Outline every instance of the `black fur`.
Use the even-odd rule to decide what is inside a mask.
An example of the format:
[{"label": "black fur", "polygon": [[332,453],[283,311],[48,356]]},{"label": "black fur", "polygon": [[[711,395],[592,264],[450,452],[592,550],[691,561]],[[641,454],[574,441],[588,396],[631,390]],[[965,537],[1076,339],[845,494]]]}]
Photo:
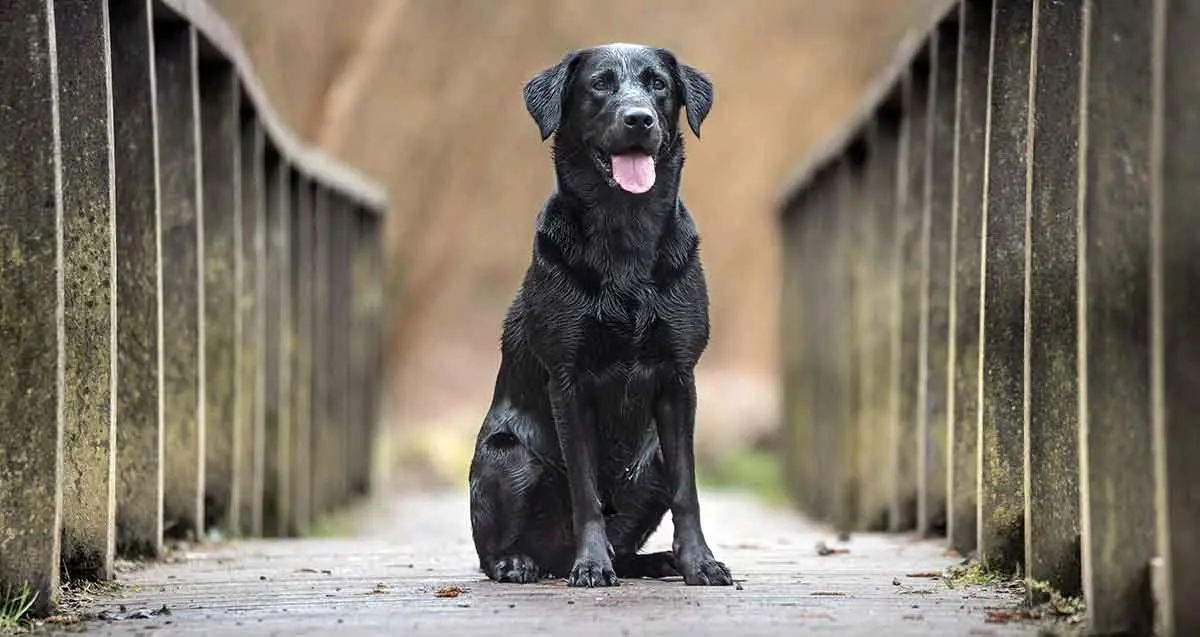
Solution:
[{"label": "black fur", "polygon": [[[694,468],[695,368],[709,337],[708,296],[698,253],[699,240],[693,220],[677,195],[684,157],[678,112],[686,107],[689,125],[697,136],[713,101],[711,81],[664,50],[632,45],[609,45],[571,53],[532,79],[523,90],[527,107],[544,140],[553,134],[557,187],[538,216],[531,264],[504,322],[501,363],[490,408],[479,433],[469,476],[472,531],[482,570],[496,581],[531,582],[547,575],[566,578],[571,586],[616,586],[619,578],[682,576],[689,585],[728,585],[733,580],[725,565],[715,560],[701,529]],[[636,195],[616,187],[608,158],[634,150],[655,157],[655,183],[649,191]],[[675,527],[672,552],[636,554],[670,509]]]}]

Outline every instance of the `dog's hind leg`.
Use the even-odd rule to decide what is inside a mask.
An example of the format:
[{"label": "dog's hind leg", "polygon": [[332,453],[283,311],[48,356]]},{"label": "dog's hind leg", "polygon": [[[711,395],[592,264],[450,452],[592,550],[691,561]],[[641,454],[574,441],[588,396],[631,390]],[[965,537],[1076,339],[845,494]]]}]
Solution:
[{"label": "dog's hind leg", "polygon": [[619,555],[614,558],[614,568],[618,577],[630,579],[647,578],[657,579],[681,576],[675,565],[674,554],[670,551],[665,551],[645,554]]},{"label": "dog's hind leg", "polygon": [[525,583],[538,581],[543,575],[542,567],[526,552],[521,550],[521,535],[528,518],[530,502],[542,472],[541,466],[528,450],[511,434],[506,432],[495,432],[480,441],[471,465],[470,474],[470,515],[474,542],[480,559],[480,567],[489,578],[499,582]]}]

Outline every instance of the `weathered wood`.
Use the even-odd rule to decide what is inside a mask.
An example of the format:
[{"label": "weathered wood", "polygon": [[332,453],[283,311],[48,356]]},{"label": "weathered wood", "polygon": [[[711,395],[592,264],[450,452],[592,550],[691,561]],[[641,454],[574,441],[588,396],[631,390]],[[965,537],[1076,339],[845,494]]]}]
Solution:
[{"label": "weathered wood", "polygon": [[868,187],[870,195],[870,209],[866,211],[862,248],[869,261],[863,293],[870,299],[872,311],[865,313],[864,346],[868,353],[867,378],[864,382],[864,424],[859,459],[862,482],[859,501],[859,527],[876,531],[887,528],[891,497],[892,430],[895,425],[898,377],[893,368],[893,350],[897,339],[896,302],[895,292],[899,274],[895,264],[898,245],[896,240],[898,171],[900,162],[900,136],[901,100],[898,92],[893,92],[882,106],[869,134]]},{"label": "weathered wood", "polygon": [[943,535],[946,529],[946,496],[947,490],[949,358],[949,319],[953,204],[956,86],[958,22],[955,14],[934,31],[931,43],[932,63],[928,110],[929,118],[926,189],[922,237],[922,331],[924,342],[919,353],[922,383],[920,401],[922,416],[919,421],[917,530],[923,535]]},{"label": "weathered wood", "polygon": [[291,211],[290,166],[271,147],[266,154],[265,184],[266,190],[266,263],[264,329],[265,400],[266,404],[264,434],[263,533],[275,536],[287,536],[291,502],[291,470],[292,438],[290,349],[291,345],[289,272]]},{"label": "weathered wood", "polygon": [[1200,27],[1200,8],[1193,2],[1160,2],[1156,32],[1162,35],[1155,48],[1159,82],[1155,92],[1161,100],[1159,124],[1155,133],[1161,151],[1160,178],[1161,197],[1154,229],[1155,249],[1159,255],[1154,275],[1159,330],[1154,349],[1158,371],[1155,450],[1158,484],[1158,552],[1164,559],[1167,595],[1159,602],[1164,634],[1182,636],[1200,634],[1200,544],[1196,540],[1200,522],[1200,432],[1194,418],[1200,411],[1200,312],[1195,295],[1200,283],[1200,223],[1195,215],[1200,198],[1200,163],[1196,151],[1200,144],[1200,68],[1195,51],[1195,36]]},{"label": "weathered wood", "polygon": [[1028,355],[1025,500],[1025,574],[1066,595],[1080,594],[1078,451],[1079,444],[1077,247],[1079,158],[1078,153],[1082,27],[1082,3],[1071,0],[1036,0],[1035,5],[1032,136],[1027,258],[1028,295],[1027,334]]},{"label": "weathered wood", "polygon": [[900,171],[897,207],[898,223],[896,234],[900,242],[898,270],[899,276],[898,308],[899,313],[898,352],[898,415],[893,432],[893,475],[889,522],[892,531],[913,531],[917,524],[919,453],[918,439],[924,414],[920,403],[922,382],[920,358],[922,342],[922,223],[927,202],[925,184],[928,162],[929,138],[928,87],[930,79],[930,51],[926,43],[902,81],[904,112],[902,140],[903,156]]},{"label": "weathered wood", "polygon": [[237,278],[238,318],[240,323],[238,380],[235,400],[236,406],[238,434],[234,441],[235,471],[240,477],[237,533],[258,536],[263,532],[263,494],[265,478],[265,356],[264,352],[265,330],[265,184],[264,139],[262,130],[254,116],[244,113],[240,118],[239,169],[241,176],[241,214],[238,252],[240,256]]},{"label": "weathered wood", "polygon": [[238,371],[245,353],[240,345],[244,326],[238,306],[238,276],[243,256],[238,248],[242,239],[239,116],[240,101],[237,78],[232,68],[223,62],[214,62],[200,67],[201,97],[201,132],[204,217],[203,255],[205,376],[204,380],[205,480],[205,523],[234,533],[240,525],[241,482],[247,478],[237,460],[246,423],[236,406]]},{"label": "weathered wood", "polygon": [[1155,538],[1150,522],[1155,516],[1150,389],[1150,253],[1152,77],[1152,11],[1149,3],[1089,1],[1084,14],[1085,103],[1082,154],[1085,164],[1081,288],[1084,316],[1081,328],[1084,345],[1081,433],[1081,468],[1083,587],[1088,604],[1089,629],[1101,633],[1127,631],[1143,635],[1151,626],[1149,563],[1155,552]]},{"label": "weathered wood", "polygon": [[989,106],[987,144],[984,257],[980,426],[981,432],[979,491],[980,522],[978,549],[983,560],[999,570],[1014,572],[1023,563],[1024,477],[1025,264],[1028,157],[1028,115],[1032,0],[1010,0],[993,5],[992,52],[989,68]]},{"label": "weathered wood", "polygon": [[313,518],[317,519],[331,511],[336,503],[331,484],[335,468],[332,464],[330,451],[338,436],[334,428],[336,423],[332,409],[332,393],[333,381],[329,366],[332,353],[332,292],[330,284],[331,210],[331,195],[326,189],[318,187],[313,198],[314,227],[313,248],[313,334],[312,349],[315,360],[319,361],[319,373],[313,373],[311,380],[313,413],[311,426],[312,436],[310,455],[313,478],[312,496]]},{"label": "weathered wood", "polygon": [[62,273],[59,262],[63,206],[58,178],[59,162],[58,110],[53,6],[44,0],[14,0],[0,4],[0,76],[7,88],[0,95],[0,352],[0,440],[4,441],[4,453],[0,455],[0,600],[15,598],[25,592],[34,595],[34,612],[47,612],[58,595],[62,496],[60,485],[63,429],[58,397],[60,379],[59,355],[63,337],[59,314],[62,295]]},{"label": "weathered wood", "polygon": [[947,531],[950,546],[965,555],[977,547],[979,447],[980,318],[984,181],[986,158],[986,131],[989,52],[993,0],[964,0],[959,8],[959,19],[956,146],[955,157],[952,263],[949,352],[952,388],[948,410],[951,415]]},{"label": "weathered wood", "polygon": [[786,487],[794,501],[806,512],[811,511],[813,504],[812,492],[813,476],[810,451],[812,443],[812,408],[808,350],[806,336],[807,309],[806,284],[809,273],[805,267],[807,256],[806,245],[807,218],[804,213],[811,192],[807,190],[788,203],[781,216],[784,251],[781,296],[781,330],[783,350],[783,372],[784,394],[783,417],[786,424],[783,431],[783,457]]},{"label": "weathered wood", "polygon": [[116,235],[113,178],[113,123],[110,111],[110,51],[107,2],[95,0],[55,0],[55,18],[61,151],[63,307],[63,377],[62,406],[64,435],[62,489],[65,506],[62,511],[62,562],[66,577],[103,581],[112,577],[115,546],[115,425],[113,395],[114,384]]},{"label": "weathered wood", "polygon": [[162,413],[160,405],[162,386],[161,260],[158,159],[158,121],[153,90],[155,73],[151,0],[109,0],[112,53],[112,82],[115,141],[114,145],[117,224],[117,463],[117,553],[129,557],[155,557],[162,552],[163,518]]},{"label": "weathered wood", "polygon": [[328,449],[324,450],[330,470],[329,483],[333,510],[341,507],[349,493],[349,454],[351,448],[349,414],[349,308],[352,301],[350,270],[351,259],[347,216],[348,204],[341,197],[333,196],[329,200],[328,229],[329,240],[327,265],[328,287],[327,306],[330,310],[326,329],[328,333],[326,367],[329,380],[327,391],[329,423],[333,438]]},{"label": "weathered wood", "polygon": [[161,262],[164,455],[164,532],[172,537],[197,539],[203,536],[204,434],[201,406],[201,379],[203,375],[201,274],[200,269],[203,216],[199,178],[197,43],[195,33],[186,23],[166,22],[155,25],[156,94],[158,118],[161,226]]},{"label": "weathered wood", "polygon": [[290,229],[290,267],[291,335],[290,363],[292,380],[291,391],[293,429],[291,466],[292,500],[288,532],[292,535],[307,534],[312,518],[312,460],[311,376],[313,367],[311,354],[313,267],[313,208],[312,187],[307,178],[294,173],[291,181],[293,222]]},{"label": "weathered wood", "polygon": [[860,330],[861,313],[865,311],[857,297],[862,287],[860,229],[865,213],[865,181],[866,139],[861,135],[853,140],[838,164],[837,206],[831,210],[831,240],[833,251],[825,267],[831,270],[832,285],[825,292],[824,300],[832,317],[840,318],[827,334],[831,355],[831,380],[836,389],[837,402],[832,405],[834,417],[828,423],[832,446],[828,452],[835,461],[832,472],[834,495],[831,521],[837,529],[848,532],[857,529],[859,486],[861,482],[858,448],[863,438],[858,401],[862,390],[859,373],[862,366]]}]

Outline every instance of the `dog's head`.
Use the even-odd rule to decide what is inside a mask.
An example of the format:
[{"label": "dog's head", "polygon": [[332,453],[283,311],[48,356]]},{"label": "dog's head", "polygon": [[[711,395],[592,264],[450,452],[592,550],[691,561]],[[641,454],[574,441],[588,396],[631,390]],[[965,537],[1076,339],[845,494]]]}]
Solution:
[{"label": "dog's head", "polygon": [[678,62],[673,54],[665,49],[625,44],[611,44],[568,53],[559,64],[543,71],[528,82],[524,89],[526,107],[538,126],[543,140],[557,132],[556,143],[565,141],[586,153],[609,186],[637,194],[647,192],[654,185],[657,161],[678,137],[679,109],[686,108],[689,126],[697,137],[713,102],[713,83],[696,69]]}]

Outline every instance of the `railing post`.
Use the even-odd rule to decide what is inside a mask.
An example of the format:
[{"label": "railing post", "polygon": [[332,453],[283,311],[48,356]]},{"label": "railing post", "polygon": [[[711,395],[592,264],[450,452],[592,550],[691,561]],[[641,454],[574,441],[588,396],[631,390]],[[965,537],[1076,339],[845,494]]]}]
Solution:
[{"label": "railing post", "polygon": [[195,31],[185,22],[162,22],[155,24],[156,91],[158,122],[160,181],[162,284],[164,467],[164,532],[173,538],[203,538],[204,432],[200,405],[203,374],[201,272],[203,217],[199,178],[197,44]]},{"label": "railing post", "polygon": [[117,419],[117,552],[125,557],[155,557],[161,554],[163,529],[162,404],[162,349],[161,262],[157,119],[154,93],[155,73],[151,0],[109,0],[112,53],[112,71],[117,227]]},{"label": "railing post", "polygon": [[61,154],[63,306],[63,390],[61,394],[64,431],[62,489],[65,505],[62,511],[62,562],[65,575],[76,579],[105,580],[112,578],[115,545],[114,444],[116,422],[113,407],[115,347],[115,217],[113,181],[113,124],[111,115],[110,54],[107,2],[100,0],[55,0],[54,11],[56,37]]},{"label": "railing post", "polygon": [[265,309],[265,368],[266,372],[265,467],[263,518],[265,534],[285,537],[290,518],[292,437],[290,364],[290,304],[289,273],[291,209],[290,202],[290,168],[275,148],[270,148],[266,160],[266,217],[267,249]]},{"label": "railing post", "polygon": [[5,187],[0,199],[0,352],[0,439],[4,440],[4,453],[0,455],[0,600],[20,595],[25,585],[35,597],[35,613],[51,608],[59,586],[62,447],[62,419],[59,406],[60,352],[62,345],[62,271],[59,266],[63,206],[59,178],[58,108],[53,5],[45,0],[12,0],[0,4],[0,77],[7,88],[0,96],[0,181]]},{"label": "railing post", "polygon": [[384,299],[385,292],[384,288],[386,272],[383,229],[384,225],[379,210],[365,210],[363,219],[365,236],[363,247],[367,254],[368,282],[366,293],[368,300],[368,326],[366,332],[368,340],[367,373],[368,466],[369,471],[366,489],[369,495],[376,487],[376,479],[384,469],[376,452],[380,438],[380,429],[385,426],[381,419],[381,393],[385,376],[386,345],[384,334],[387,315]]},{"label": "railing post", "polygon": [[262,127],[251,111],[243,110],[239,118],[239,169],[241,176],[241,232],[239,236],[238,315],[241,330],[238,336],[239,364],[236,397],[237,409],[237,437],[234,442],[236,471],[242,478],[239,482],[239,502],[237,534],[259,536],[263,530],[263,498],[265,478],[265,246],[266,219],[265,202],[265,148]]},{"label": "railing post", "polygon": [[314,230],[313,245],[313,287],[312,304],[314,329],[312,347],[314,359],[320,361],[311,378],[312,406],[312,438],[310,451],[313,479],[312,497],[314,520],[332,511],[334,499],[330,486],[332,472],[330,466],[331,457],[330,450],[336,439],[335,422],[331,407],[332,396],[331,391],[332,381],[330,364],[333,308],[331,304],[331,290],[329,274],[331,195],[326,188],[318,186],[313,197]]},{"label": "railing post", "polygon": [[1025,451],[1025,573],[1032,579],[1046,583],[1065,596],[1080,594],[1078,455],[1078,375],[1077,246],[1079,161],[1078,150],[1082,31],[1082,2],[1035,1],[1033,50],[1033,81],[1031,170],[1028,221],[1027,277],[1028,409]]},{"label": "railing post", "polygon": [[989,112],[988,117],[983,281],[980,437],[981,446],[979,497],[980,516],[979,551],[982,560],[1002,571],[1014,572],[1023,562],[1024,456],[1025,283],[1028,153],[1032,0],[1007,0],[994,3],[991,61],[989,67]]},{"label": "railing post", "polygon": [[898,416],[894,422],[892,460],[894,466],[889,521],[890,531],[914,531],[917,523],[919,433],[923,428],[920,354],[924,339],[922,332],[922,222],[926,205],[925,179],[928,147],[928,85],[930,78],[930,50],[926,43],[901,81],[904,107],[902,130],[902,155],[899,179],[896,235],[899,247],[897,308],[899,325],[896,359],[899,380],[897,402]]},{"label": "railing post", "polygon": [[785,205],[781,215],[783,230],[783,263],[781,297],[781,337],[783,342],[784,422],[784,457],[787,487],[791,495],[804,511],[811,513],[814,505],[813,490],[812,445],[813,441],[812,424],[813,403],[811,396],[810,354],[806,338],[808,321],[812,320],[808,313],[807,281],[812,273],[805,267],[808,257],[807,244],[808,222],[806,200],[812,195],[809,189]]},{"label": "railing post", "polygon": [[843,526],[846,531],[863,529],[869,521],[863,501],[874,473],[868,455],[864,452],[874,435],[873,405],[874,381],[872,364],[874,360],[873,333],[869,330],[872,315],[879,310],[875,305],[876,291],[872,277],[872,250],[874,246],[874,207],[871,166],[875,127],[869,122],[858,132],[858,136],[848,149],[849,175],[847,182],[850,208],[841,214],[850,216],[843,219],[842,247],[844,258],[849,260],[847,302],[852,309],[848,319],[848,379],[851,390],[846,396],[849,435],[843,455],[851,470],[842,482],[846,500],[843,505]]},{"label": "railing post", "polygon": [[804,316],[803,358],[806,377],[800,381],[810,386],[806,398],[811,401],[804,436],[807,443],[802,452],[805,460],[807,483],[803,488],[810,492],[810,514],[822,520],[828,520],[835,512],[836,485],[836,442],[837,413],[840,401],[833,368],[837,349],[831,336],[831,323],[838,320],[823,296],[836,284],[830,264],[835,254],[828,238],[838,213],[839,171],[836,163],[827,166],[814,176],[802,208],[798,212],[803,218],[805,279],[802,309]]},{"label": "railing post", "polygon": [[1195,214],[1200,201],[1200,161],[1196,155],[1200,142],[1200,66],[1196,57],[1195,35],[1200,29],[1200,12],[1196,4],[1177,0],[1157,0],[1156,97],[1160,101],[1155,136],[1161,158],[1156,187],[1161,189],[1155,222],[1154,247],[1157,260],[1153,275],[1158,336],[1155,340],[1156,368],[1155,452],[1158,483],[1158,550],[1164,564],[1164,594],[1158,601],[1163,635],[1200,635],[1200,544],[1197,540],[1200,518],[1200,428],[1194,419],[1200,412],[1200,306],[1195,297],[1200,280],[1200,258],[1196,255],[1200,240],[1200,224]]},{"label": "railing post", "polygon": [[959,18],[953,225],[951,251],[953,273],[950,283],[950,333],[949,354],[951,370],[949,451],[947,535],[951,546],[964,556],[976,548],[978,534],[979,434],[980,332],[980,297],[982,254],[984,182],[986,155],[986,134],[988,71],[993,0],[962,0],[958,8]]},{"label": "railing post", "polygon": [[1153,14],[1151,4],[1088,0],[1084,15],[1084,97],[1081,151],[1085,169],[1081,249],[1082,361],[1081,465],[1083,586],[1088,605],[1089,630],[1100,633],[1127,631],[1141,635],[1150,629],[1149,564],[1156,550],[1154,535],[1149,529],[1155,513],[1150,390],[1150,248]]},{"label": "railing post", "polygon": [[866,157],[865,139],[860,137],[853,140],[837,163],[837,202],[828,212],[832,256],[825,264],[831,279],[830,285],[825,292],[825,303],[830,313],[828,340],[829,356],[827,373],[831,383],[831,392],[821,399],[830,401],[830,418],[824,423],[830,446],[826,452],[834,462],[829,474],[832,485],[832,509],[830,521],[837,529],[848,532],[856,528],[858,509],[858,457],[857,446],[860,439],[857,402],[860,389],[858,370],[860,365],[858,332],[855,328],[858,318],[855,296],[859,288],[859,258],[857,237],[863,214],[863,168]]},{"label": "railing post", "polygon": [[204,381],[205,481],[205,525],[217,525],[228,533],[236,533],[240,526],[242,482],[248,478],[238,460],[244,439],[245,421],[236,404],[238,373],[246,353],[240,340],[245,327],[238,305],[238,287],[242,264],[241,177],[239,143],[239,94],[237,77],[231,66],[221,61],[202,64],[200,70],[201,94],[201,133],[204,218],[203,254],[205,377]]},{"label": "railing post", "polygon": [[292,370],[291,398],[292,402],[291,412],[293,425],[291,469],[291,487],[292,501],[288,532],[292,535],[307,534],[312,518],[312,466],[311,369],[313,262],[313,208],[312,187],[310,181],[298,173],[294,173],[291,185],[294,205],[291,209],[293,216],[290,244],[291,330],[290,366]]},{"label": "railing post", "polygon": [[350,211],[350,217],[353,251],[353,282],[354,296],[351,334],[356,335],[352,344],[352,425],[357,431],[357,443],[351,468],[353,472],[352,495],[366,495],[369,491],[373,461],[373,426],[371,405],[372,383],[376,382],[371,369],[370,361],[374,347],[369,339],[372,332],[371,322],[373,301],[371,292],[373,275],[372,266],[375,256],[372,246],[375,239],[371,231],[371,212],[355,205]]},{"label": "railing post", "polygon": [[859,462],[862,479],[859,520],[861,529],[876,531],[887,528],[891,501],[892,476],[889,470],[894,451],[891,437],[897,415],[894,408],[899,389],[898,378],[893,369],[893,356],[898,331],[895,289],[899,274],[895,266],[898,244],[895,239],[898,220],[897,197],[901,146],[900,129],[903,106],[899,92],[893,92],[880,107],[869,133],[869,150],[867,184],[870,206],[862,213],[866,216],[862,248],[869,261],[867,273],[868,287],[865,291],[871,310],[865,312],[869,379],[863,383],[868,409],[862,436]]},{"label": "railing post", "polygon": [[919,446],[917,528],[920,535],[943,535],[946,526],[947,460],[948,456],[949,322],[952,229],[955,127],[955,97],[958,25],[955,14],[934,31],[931,42],[932,58],[928,113],[929,120],[927,161],[925,218],[923,222],[923,322],[924,346],[920,352],[922,388]]}]

